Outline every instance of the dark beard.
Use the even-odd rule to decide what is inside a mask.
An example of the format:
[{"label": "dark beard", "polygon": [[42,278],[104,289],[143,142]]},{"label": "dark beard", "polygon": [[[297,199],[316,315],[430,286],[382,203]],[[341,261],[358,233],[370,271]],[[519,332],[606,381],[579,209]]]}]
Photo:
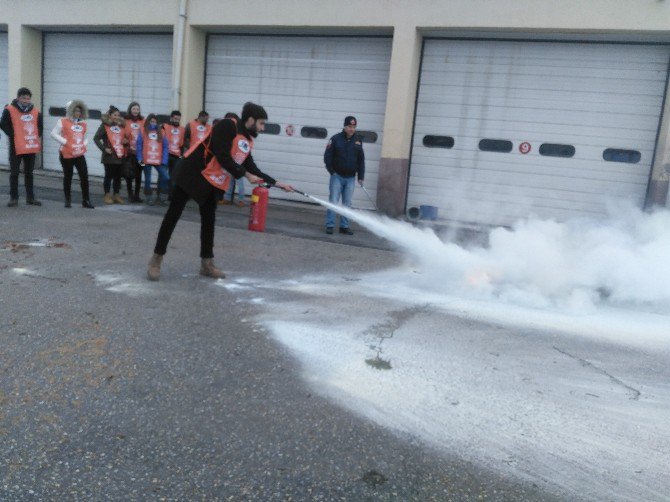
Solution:
[{"label": "dark beard", "polygon": [[252,128],[247,128],[247,130],[252,137],[255,138],[258,136],[258,131],[257,133],[255,122],[254,125],[250,127]]}]

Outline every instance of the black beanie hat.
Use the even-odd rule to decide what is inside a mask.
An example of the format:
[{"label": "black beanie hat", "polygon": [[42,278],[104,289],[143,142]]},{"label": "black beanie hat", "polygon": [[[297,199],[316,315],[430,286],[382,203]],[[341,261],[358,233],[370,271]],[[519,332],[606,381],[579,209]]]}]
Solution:
[{"label": "black beanie hat", "polygon": [[355,117],[353,116],[347,116],[344,120],[344,126],[351,125],[357,125],[357,121]]}]

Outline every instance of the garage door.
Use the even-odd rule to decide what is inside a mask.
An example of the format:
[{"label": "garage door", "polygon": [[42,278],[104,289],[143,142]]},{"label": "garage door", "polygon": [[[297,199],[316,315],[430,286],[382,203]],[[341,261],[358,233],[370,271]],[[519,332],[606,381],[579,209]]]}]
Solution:
[{"label": "garage door", "polygon": [[441,217],[486,224],[510,224],[518,218],[531,215],[560,220],[587,215],[603,215],[612,203],[628,200],[639,206],[643,204],[652,162],[668,67],[669,50],[666,46],[607,44],[426,40],[424,49],[412,152],[407,206],[426,204],[437,206]]},{"label": "garage door", "polygon": [[[366,162],[366,186],[375,198],[391,51],[391,40],[387,38],[250,36],[240,37],[213,35],[208,40],[206,86],[206,108],[212,117],[220,117],[230,110],[239,114],[244,102],[253,101],[263,105],[268,112],[270,125],[267,133],[258,138],[253,156],[260,168],[280,180],[289,182],[301,190],[319,197],[328,197],[328,176],[324,168],[323,155],[328,138],[342,130],[343,118],[349,114],[358,117],[359,130],[364,134]],[[356,190],[353,205],[368,208],[372,205],[361,190]],[[293,194],[271,191],[273,197],[303,200]]]},{"label": "garage door", "polygon": [[[0,106],[5,107],[3,106],[9,103],[8,84],[8,38],[7,33],[0,32]],[[0,132],[0,165],[8,165],[8,140],[4,133]]]},{"label": "garage door", "polygon": [[58,144],[48,135],[59,117],[63,115],[66,103],[73,99],[82,99],[92,111],[88,126],[89,134],[89,152],[87,156],[90,173],[101,175],[105,173],[100,160],[100,152],[92,142],[92,138],[100,124],[100,112],[105,113],[111,103],[124,112],[131,101],[138,101],[145,116],[149,113],[169,114],[171,102],[172,35],[139,34],[56,34],[46,33],[44,39],[43,104],[45,136],[44,155],[44,167],[48,169],[61,170],[58,158]]}]

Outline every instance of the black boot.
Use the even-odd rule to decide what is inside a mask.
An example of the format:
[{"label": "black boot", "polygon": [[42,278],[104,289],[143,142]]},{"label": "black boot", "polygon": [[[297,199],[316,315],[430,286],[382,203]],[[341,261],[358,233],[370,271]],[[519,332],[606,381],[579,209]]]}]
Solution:
[{"label": "black boot", "polygon": [[65,208],[70,208],[72,207],[71,202],[72,201],[68,198],[66,198],[65,201]]},{"label": "black boot", "polygon": [[82,202],[82,207],[85,208],[93,209],[94,207],[90,202],[89,200],[84,199]]}]

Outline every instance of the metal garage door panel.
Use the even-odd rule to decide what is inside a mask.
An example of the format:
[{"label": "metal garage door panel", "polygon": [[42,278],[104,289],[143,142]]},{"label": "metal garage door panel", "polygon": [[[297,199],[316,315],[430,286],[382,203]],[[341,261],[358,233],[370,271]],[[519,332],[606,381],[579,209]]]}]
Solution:
[{"label": "metal garage door panel", "polygon": [[[281,124],[281,134],[260,136],[254,149],[254,158],[262,169],[277,178],[291,183],[306,192],[326,199],[328,195],[328,177],[323,164],[323,154],[328,138],[342,129],[343,117],[351,114],[358,118],[360,130],[377,132],[377,143],[364,143],[366,162],[366,185],[375,198],[386,100],[392,40],[386,38],[322,37],[281,37],[263,36],[243,37],[218,35],[209,37],[207,58],[206,107],[211,116],[220,117],[230,110],[239,113],[244,102],[251,100],[262,104],[269,113],[269,122]],[[300,131],[303,126],[327,128],[327,139],[301,138]],[[354,198],[354,207],[370,208],[371,204],[363,192],[357,189]],[[305,200],[293,194],[271,191],[272,196],[295,200]],[[289,137],[285,131],[288,124],[294,126],[295,134]]]},{"label": "metal garage door panel", "polygon": [[[71,99],[83,99],[91,109],[105,113],[111,103],[124,112],[131,101],[136,100],[141,104],[143,114],[153,113],[168,114],[171,108],[172,35],[152,34],[59,34],[46,33],[44,39],[44,67],[43,102],[45,137],[44,156],[44,167],[48,169],[61,170],[58,158],[58,145],[49,135],[58,118],[49,114],[50,107],[64,107]],[[90,174],[103,175],[105,170],[100,162],[100,152],[91,140],[101,121],[92,119],[88,121],[89,143],[87,158]]]},{"label": "metal garage door panel", "polygon": [[[414,134],[408,205],[430,204],[438,206],[443,217],[488,224],[509,224],[518,218],[533,214],[540,217],[563,219],[577,216],[605,214],[609,201],[625,199],[641,205],[644,198],[653,155],[667,72],[669,50],[665,46],[559,43],[428,40],[425,44]],[[640,151],[641,160],[634,164],[604,161],[603,152],[607,147]],[[571,158],[539,156],[538,149],[543,142],[575,146],[575,155]],[[484,138],[510,140],[514,149],[508,153],[479,151],[479,141]],[[455,141],[452,149],[428,148],[422,144],[425,135],[452,136]],[[522,142],[531,143],[531,151],[524,155],[518,149]]]},{"label": "metal garage door panel", "polygon": [[[7,33],[0,33],[0,105],[4,107],[4,105],[9,103],[8,82],[8,37]],[[0,132],[0,164],[8,164],[8,139],[4,133]]]}]

